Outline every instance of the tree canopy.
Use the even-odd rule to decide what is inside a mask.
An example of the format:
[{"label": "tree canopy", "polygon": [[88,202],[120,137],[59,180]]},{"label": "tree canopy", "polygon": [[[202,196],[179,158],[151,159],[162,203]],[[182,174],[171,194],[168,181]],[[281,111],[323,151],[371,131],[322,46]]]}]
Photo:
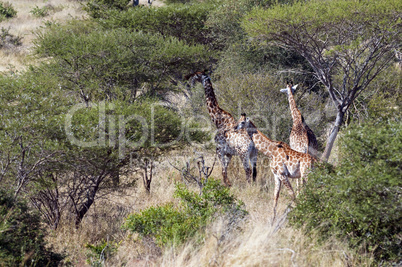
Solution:
[{"label": "tree canopy", "polygon": [[307,60],[313,69],[316,77],[326,88],[338,112],[333,129],[327,141],[327,145],[323,158],[328,159],[334,142],[345,113],[353,102],[368,86],[373,79],[386,68],[394,57],[395,51],[400,49],[402,30],[401,23],[402,3],[396,0],[382,1],[348,1],[344,0],[328,1],[315,0],[311,1],[298,1],[292,4],[276,5],[268,9],[256,8],[243,18],[243,26],[249,35],[261,43],[270,43],[299,53]]}]

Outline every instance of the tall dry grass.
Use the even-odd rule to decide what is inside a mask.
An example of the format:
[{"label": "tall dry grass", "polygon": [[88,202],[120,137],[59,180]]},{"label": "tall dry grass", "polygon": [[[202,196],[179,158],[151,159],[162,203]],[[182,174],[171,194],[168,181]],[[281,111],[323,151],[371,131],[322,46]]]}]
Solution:
[{"label": "tall dry grass", "polygon": [[[104,266],[361,266],[370,265],[369,257],[363,259],[349,250],[345,244],[334,239],[328,240],[323,244],[319,244],[316,237],[308,237],[303,232],[288,225],[286,215],[293,204],[286,191],[282,192],[278,206],[278,218],[272,223],[273,183],[269,168],[260,162],[258,169],[259,173],[257,184],[246,184],[243,171],[240,163],[237,159],[231,164],[229,174],[233,184],[231,191],[236,197],[244,202],[249,215],[236,231],[228,232],[226,228],[225,218],[219,218],[204,230],[205,236],[200,244],[199,239],[195,238],[180,247],[172,248],[159,248],[150,238],[142,238],[135,234],[122,230],[121,226],[128,214],[153,206],[175,201],[173,197],[176,181],[181,180],[179,172],[166,162],[175,162],[179,165],[177,157],[171,156],[157,166],[151,188],[151,193],[147,194],[140,179],[137,187],[123,190],[97,202],[84,219],[80,228],[76,229],[68,222],[64,222],[57,231],[51,233],[48,237],[48,242],[59,252],[64,252],[67,256],[64,262],[79,266],[90,266],[87,260],[89,250],[84,246],[88,243],[98,245],[102,241],[109,240],[111,245],[116,243],[118,248],[111,257],[104,261]],[[216,178],[221,178],[221,169],[218,164],[211,175]],[[212,165],[213,155],[208,156],[208,164]],[[139,179],[133,175],[130,179]]]}]

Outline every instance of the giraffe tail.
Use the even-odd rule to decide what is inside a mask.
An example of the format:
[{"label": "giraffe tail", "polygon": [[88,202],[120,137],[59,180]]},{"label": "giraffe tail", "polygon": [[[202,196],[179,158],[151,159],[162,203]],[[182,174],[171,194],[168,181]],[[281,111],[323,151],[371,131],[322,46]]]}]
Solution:
[{"label": "giraffe tail", "polygon": [[253,162],[253,182],[257,181],[256,180],[257,174],[257,162]]}]

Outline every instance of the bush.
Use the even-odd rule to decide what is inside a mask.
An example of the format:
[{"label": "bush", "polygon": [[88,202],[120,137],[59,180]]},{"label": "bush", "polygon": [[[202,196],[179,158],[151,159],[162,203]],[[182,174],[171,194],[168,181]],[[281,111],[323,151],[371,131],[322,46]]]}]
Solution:
[{"label": "bush", "polygon": [[139,213],[133,214],[127,218],[124,228],[142,235],[154,237],[159,245],[176,245],[182,243],[198,231],[214,218],[219,215],[225,215],[229,216],[229,227],[237,224],[238,220],[244,218],[247,213],[243,208],[243,203],[230,194],[229,189],[223,186],[220,181],[210,179],[206,184],[201,195],[189,190],[182,184],[178,184],[174,195],[180,199],[180,203],[177,207],[170,203],[156,207],[151,207]]},{"label": "bush", "polygon": [[89,243],[85,245],[89,252],[87,254],[87,263],[94,267],[97,266],[104,266],[105,260],[112,257],[115,252],[117,251],[119,244],[117,243],[111,242],[109,243],[108,241],[102,240],[99,245],[89,244]]},{"label": "bush", "polygon": [[41,226],[40,217],[36,214],[31,212],[24,202],[14,198],[10,193],[0,189],[0,259],[1,265],[10,266],[57,266],[57,263],[61,260],[61,256],[45,250],[44,232]]},{"label": "bush", "polygon": [[44,17],[48,15],[49,15],[49,8],[46,6],[42,7],[44,8],[38,8],[40,7],[36,6],[29,12],[34,16],[40,18]]},{"label": "bush", "polygon": [[101,17],[104,12],[111,9],[111,10],[115,10],[122,11],[127,9],[128,8],[128,4],[131,0],[90,0],[86,5],[84,8],[92,18],[97,18]]},{"label": "bush", "polygon": [[0,22],[5,19],[11,18],[15,16],[16,16],[17,12],[12,5],[8,2],[0,2]]},{"label": "bush", "polygon": [[379,120],[360,126],[353,126],[340,140],[341,162],[336,168],[326,165],[317,168],[309,178],[308,186],[298,198],[296,207],[291,214],[291,222],[298,226],[305,226],[308,232],[317,230],[323,239],[333,235],[347,240],[351,247],[372,253],[378,261],[399,261],[402,255],[400,249],[401,243],[400,234],[402,229],[401,212],[401,203],[402,171],[401,167],[402,157],[402,124],[397,120]]},{"label": "bush", "polygon": [[12,34],[8,31],[10,31],[9,27],[8,29],[1,27],[0,38],[0,50],[1,48],[5,48],[7,49],[22,45],[22,37],[16,36]]}]

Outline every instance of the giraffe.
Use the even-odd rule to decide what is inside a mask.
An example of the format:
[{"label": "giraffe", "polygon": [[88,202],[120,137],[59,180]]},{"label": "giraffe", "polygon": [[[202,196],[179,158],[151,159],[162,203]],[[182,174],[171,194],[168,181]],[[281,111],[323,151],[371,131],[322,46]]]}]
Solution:
[{"label": "giraffe", "polygon": [[246,130],[252,139],[256,148],[270,158],[270,167],[275,179],[274,201],[273,212],[274,216],[273,217],[275,220],[277,204],[282,183],[284,184],[292,198],[294,199],[295,195],[292,187],[289,181],[289,178],[302,179],[302,183],[313,166],[316,159],[308,154],[299,152],[291,149],[289,145],[283,142],[271,140],[261,132],[260,132],[250,119],[243,113],[236,128],[239,131]]},{"label": "giraffe", "polygon": [[[294,98],[294,93],[298,85],[293,86],[293,84],[288,82],[285,89],[281,89],[280,92],[287,93],[293,122],[291,133],[289,139],[290,143],[290,147],[298,152],[307,153],[316,158],[318,146],[315,134],[313,132],[308,126],[305,122],[304,118],[299,110],[296,105]],[[299,191],[299,178],[296,181],[296,187]]]},{"label": "giraffe", "polygon": [[[191,79],[192,84],[197,81],[201,83],[204,86],[207,107],[211,119],[217,128],[217,132],[215,138],[216,148],[216,152],[221,162],[223,181],[226,186],[232,186],[227,176],[227,169],[232,157],[235,155],[239,155],[241,159],[246,175],[247,182],[251,182],[251,173],[253,181],[255,181],[257,173],[256,167],[257,155],[257,151],[252,141],[247,132],[240,132],[235,129],[237,123],[231,114],[221,108],[218,104],[210,78],[205,72],[196,72],[186,76],[187,80]],[[250,161],[253,169],[250,168]]]},{"label": "giraffe", "polygon": [[287,88],[279,90],[284,93],[287,93],[293,122],[293,124],[290,136],[290,147],[294,150],[304,153],[307,153],[315,157],[317,152],[318,146],[316,138],[312,130],[309,128],[300,112],[297,107],[293,95],[298,85],[292,86],[292,83],[287,83]]}]

